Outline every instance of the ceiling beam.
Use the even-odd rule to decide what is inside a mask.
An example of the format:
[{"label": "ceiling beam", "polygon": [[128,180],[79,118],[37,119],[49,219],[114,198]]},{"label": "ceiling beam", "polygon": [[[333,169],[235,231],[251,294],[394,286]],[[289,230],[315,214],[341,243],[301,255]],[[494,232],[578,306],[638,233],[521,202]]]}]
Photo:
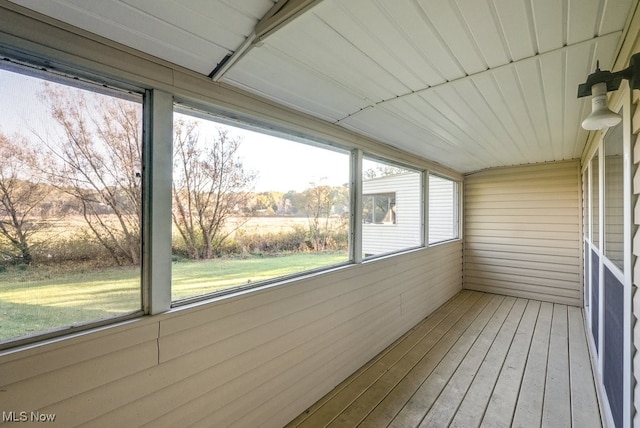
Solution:
[{"label": "ceiling beam", "polygon": [[289,22],[309,9],[323,1],[321,0],[281,0],[270,9],[270,11],[256,24],[255,31],[257,38],[261,40],[270,34],[281,28]]}]

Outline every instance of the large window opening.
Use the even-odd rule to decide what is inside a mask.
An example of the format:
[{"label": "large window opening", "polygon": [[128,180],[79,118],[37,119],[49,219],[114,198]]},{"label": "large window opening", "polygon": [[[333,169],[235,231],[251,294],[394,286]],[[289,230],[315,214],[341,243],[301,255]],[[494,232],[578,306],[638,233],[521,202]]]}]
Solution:
[{"label": "large window opening", "polygon": [[349,175],[350,156],[348,152],[308,141],[295,141],[227,125],[212,117],[183,111],[174,113],[172,301],[211,293],[238,289],[349,261],[349,208],[350,204]]},{"label": "large window opening", "polygon": [[372,158],[365,157],[363,161],[362,194],[363,205],[362,210],[363,228],[362,233],[362,248],[365,257],[369,257],[404,250],[422,245],[422,175],[419,171]]},{"label": "large window opening", "polygon": [[458,219],[458,188],[457,183],[449,179],[429,174],[429,204],[428,202],[429,213],[428,219],[429,225],[429,244],[441,242],[458,238],[459,234]]},{"label": "large window opening", "polygon": [[141,208],[142,97],[87,84],[80,88],[16,72],[0,69],[0,342],[88,324],[141,311]]}]

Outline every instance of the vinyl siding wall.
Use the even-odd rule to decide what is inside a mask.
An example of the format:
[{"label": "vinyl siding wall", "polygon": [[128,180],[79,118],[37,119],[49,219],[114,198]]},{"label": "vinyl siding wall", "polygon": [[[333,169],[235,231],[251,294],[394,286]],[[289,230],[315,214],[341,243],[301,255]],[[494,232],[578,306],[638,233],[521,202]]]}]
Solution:
[{"label": "vinyl siding wall", "polygon": [[461,289],[462,275],[462,243],[454,242],[360,265],[350,266],[278,286],[127,323],[122,326],[84,334],[0,356],[0,392],[3,409],[28,410],[57,414],[57,425],[67,427],[143,426],[164,427],[187,426],[196,422],[199,426],[280,427],[296,416]]},{"label": "vinyl siding wall", "polygon": [[493,169],[472,174],[465,178],[464,279],[464,288],[579,306],[582,301],[581,272],[581,217],[580,170],[578,161],[572,161]]}]

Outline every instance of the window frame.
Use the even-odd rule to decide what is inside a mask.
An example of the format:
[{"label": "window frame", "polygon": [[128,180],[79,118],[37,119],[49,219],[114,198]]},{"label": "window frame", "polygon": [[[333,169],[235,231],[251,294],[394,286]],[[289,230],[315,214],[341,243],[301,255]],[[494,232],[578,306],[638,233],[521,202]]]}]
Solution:
[{"label": "window frame", "polygon": [[50,66],[39,66],[32,61],[25,61],[18,58],[5,56],[0,68],[2,70],[66,86],[73,89],[79,89],[102,95],[140,103],[142,110],[142,157],[140,166],[143,172],[141,183],[142,189],[141,201],[143,214],[140,233],[141,238],[140,247],[139,287],[140,291],[139,309],[110,317],[56,327],[31,334],[8,339],[0,341],[0,351],[42,342],[62,337],[67,337],[81,332],[119,324],[141,317],[150,313],[146,303],[149,298],[150,288],[145,285],[145,249],[142,238],[145,232],[145,184],[144,171],[148,169],[147,164],[149,157],[144,155],[148,148],[144,136],[147,132],[147,119],[146,112],[148,100],[148,91],[139,86],[129,84],[70,67],[51,68]]},{"label": "window frame", "polygon": [[[461,182],[445,176],[436,173],[428,172],[427,175],[427,181],[426,188],[427,200],[425,204],[427,212],[426,219],[427,217],[427,233],[426,242],[429,247],[461,239],[461,221],[460,217],[462,197],[461,187]],[[428,212],[430,208],[430,189],[429,189],[431,177],[436,177],[439,179],[451,181],[453,185],[453,194],[452,220],[453,218],[452,230],[455,236],[451,238],[431,242],[429,234],[430,222],[430,215]]]}]

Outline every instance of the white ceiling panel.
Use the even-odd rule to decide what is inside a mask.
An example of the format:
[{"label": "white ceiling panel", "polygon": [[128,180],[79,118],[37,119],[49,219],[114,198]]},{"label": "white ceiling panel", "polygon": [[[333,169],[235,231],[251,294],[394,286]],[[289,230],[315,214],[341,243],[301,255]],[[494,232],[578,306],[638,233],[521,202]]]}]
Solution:
[{"label": "white ceiling panel", "polygon": [[237,52],[214,79],[300,111],[337,124],[465,173],[496,166],[579,158],[589,135],[579,125],[590,109],[590,99],[577,99],[577,86],[594,70],[596,60],[600,60],[602,70],[610,68],[630,11],[637,7],[637,0],[333,0],[191,0],[14,0],[15,2],[71,24],[207,75],[227,55]]},{"label": "white ceiling panel", "polygon": [[[568,1],[548,0],[535,0],[530,3],[531,10],[534,26],[536,42],[536,53],[545,53],[561,47],[566,44],[566,34],[567,24],[565,19]],[[572,12],[577,8],[573,7]]]},{"label": "white ceiling panel", "polygon": [[[494,69],[407,96],[387,101],[356,113],[339,122],[343,126],[370,135],[384,136],[389,142],[412,152],[418,152],[442,164],[467,172],[492,166],[504,166],[575,158],[580,156],[587,133],[579,125],[588,112],[583,108],[585,102],[576,98],[577,86],[584,79],[596,57],[611,61],[607,54],[613,51],[618,36],[613,34],[607,36]],[[390,128],[390,119],[394,127]]]},{"label": "white ceiling panel", "polygon": [[493,0],[495,11],[499,20],[499,24],[504,34],[503,38],[507,46],[508,55],[511,60],[515,61],[534,56],[537,52],[536,48],[535,35],[533,31],[533,27],[532,16],[530,12],[530,4],[528,0]]},{"label": "white ceiling panel", "polygon": [[[576,99],[577,87],[595,67],[598,58],[604,68],[609,67],[627,17],[619,11],[619,1],[614,8],[609,0],[585,0],[584,4],[553,0],[451,0],[447,1],[417,0],[398,2],[387,0],[324,0],[316,6],[263,41],[264,45],[279,54],[270,57],[256,53],[263,48],[250,50],[222,79],[238,86],[249,81],[248,76],[261,73],[260,66],[287,68],[289,63],[307,67],[314,77],[301,84],[299,75],[280,86],[270,81],[268,89],[255,80],[243,87],[312,114],[315,107],[326,118],[326,111],[346,112],[338,98],[324,97],[328,105],[313,107],[309,104],[321,98],[315,82],[335,82],[364,102],[342,117],[330,116],[336,123],[467,173],[491,166],[511,165],[576,158],[580,156],[588,135],[579,125],[589,106],[589,99]],[[282,100],[288,86],[294,86],[304,101]],[[250,57],[260,55],[260,61],[250,65]],[[622,0],[628,12],[633,0]],[[614,32],[599,34],[603,27]]]},{"label": "white ceiling panel", "polygon": [[[314,14],[342,37],[346,38],[359,50],[378,66],[404,85],[397,89],[398,94],[419,90],[431,85],[443,83],[444,80],[420,52],[415,47],[403,32],[401,27],[394,22],[383,5],[377,2],[373,2],[373,7],[371,0],[351,0],[347,2],[337,3],[335,8],[329,3],[320,4],[314,10]],[[365,8],[371,12],[364,16],[360,13]]]},{"label": "white ceiling panel", "polygon": [[450,50],[427,17],[423,8],[414,1],[399,5],[397,0],[378,0],[377,4],[384,8],[390,19],[424,61],[428,62],[430,67],[423,72],[427,74],[429,69],[437,70],[437,74],[433,76],[425,76],[425,79],[436,79],[433,83],[429,82],[430,86],[465,76],[466,74],[461,64],[451,54]]},{"label": "white ceiling panel", "polygon": [[476,73],[484,70],[488,68],[486,61],[481,56],[478,41],[474,40],[470,29],[465,23],[460,11],[455,2],[441,2],[429,0],[417,0],[424,13],[423,17],[427,23],[435,28],[438,36],[442,39],[457,62],[461,64],[464,70],[467,75]]},{"label": "white ceiling panel", "polygon": [[56,0],[11,0],[16,3],[75,26],[206,75],[208,75],[225,56],[238,48],[252,31],[258,21],[274,4],[276,0],[259,0],[243,1],[243,8],[238,7],[234,3],[221,0]]},{"label": "white ceiling panel", "polygon": [[307,64],[297,61],[270,46],[265,45],[253,50],[251,55],[243,58],[243,67],[235,67],[226,75],[225,82],[229,83],[279,103],[318,117],[328,121],[334,122],[345,116],[368,106],[373,101],[363,98],[363,95],[340,83],[340,81],[319,73],[312,67]]},{"label": "white ceiling panel", "polygon": [[464,24],[468,27],[472,37],[476,42],[484,62],[491,68],[510,62],[506,41],[503,37],[502,29],[499,27],[497,14],[493,4],[489,1],[468,1],[458,3],[459,12],[464,20]]}]

